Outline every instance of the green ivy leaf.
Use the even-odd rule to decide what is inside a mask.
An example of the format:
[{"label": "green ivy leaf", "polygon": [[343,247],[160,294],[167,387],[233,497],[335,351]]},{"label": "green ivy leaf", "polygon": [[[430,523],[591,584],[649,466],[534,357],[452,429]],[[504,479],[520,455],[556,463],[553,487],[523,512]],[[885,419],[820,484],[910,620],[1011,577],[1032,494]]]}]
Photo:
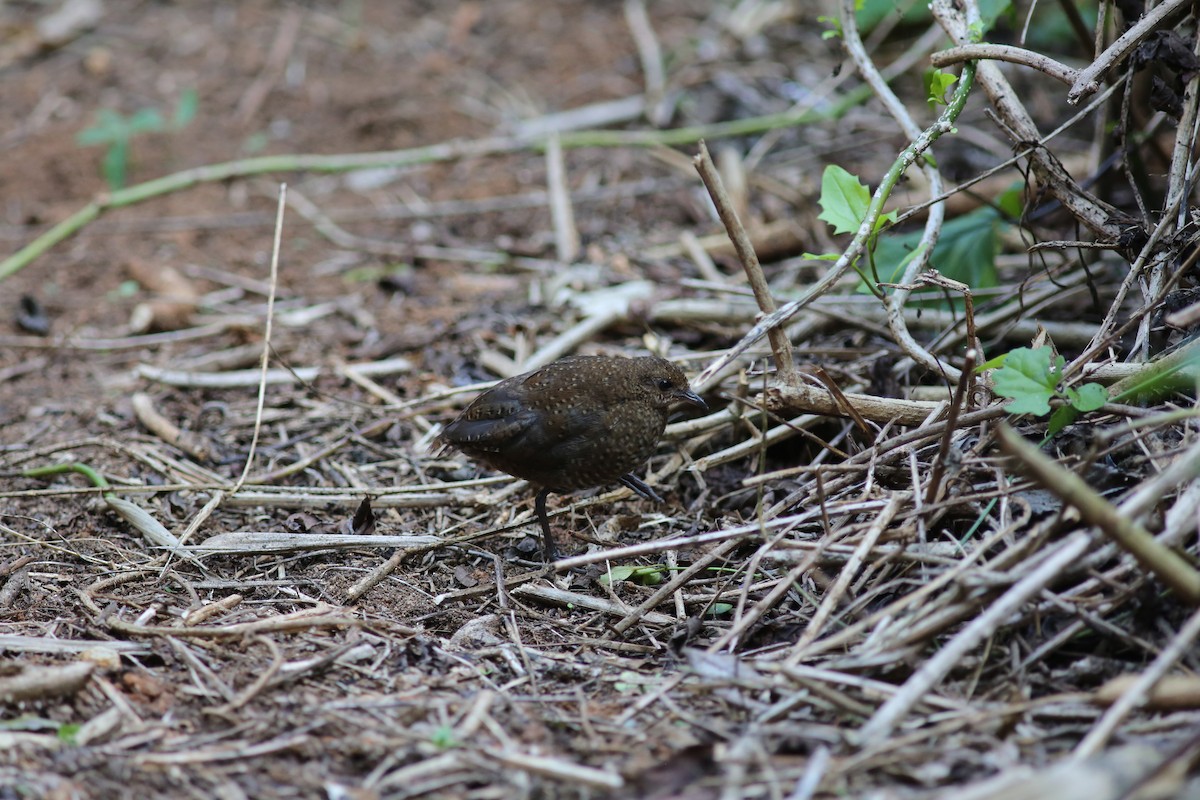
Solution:
[{"label": "green ivy leaf", "polygon": [[981,373],[988,370],[998,368],[1002,366],[1008,357],[1007,353],[995,357],[980,365],[975,368],[975,373]]},{"label": "green ivy leaf", "polygon": [[940,105],[947,105],[947,92],[952,85],[957,82],[957,76],[938,69],[931,69],[924,72],[924,84],[927,96],[927,101],[933,110]]},{"label": "green ivy leaf", "polygon": [[195,89],[189,88],[181,94],[172,119],[171,127],[176,130],[184,128],[195,118],[198,107],[198,95]]},{"label": "green ivy leaf", "polygon": [[636,568],[632,566],[616,566],[610,568],[606,573],[600,576],[599,580],[602,585],[610,585],[628,580],[633,574]]},{"label": "green ivy leaf", "polygon": [[1070,405],[1064,405],[1057,408],[1050,417],[1047,426],[1047,439],[1056,435],[1068,425],[1074,422],[1079,417],[1079,411]]},{"label": "green ivy leaf", "polygon": [[993,374],[993,387],[996,393],[1012,400],[1004,409],[1011,414],[1031,414],[1042,416],[1050,412],[1049,400],[1056,395],[1056,388],[1065,360],[1062,356],[1058,356],[1052,368],[1050,346],[1035,348],[1018,348],[1009,353],[1002,368]]},{"label": "green ivy leaf", "polygon": [[[984,208],[947,222],[930,258],[930,263],[945,276],[966,284],[973,289],[993,288],[999,284],[995,258],[999,246],[997,231],[999,217],[992,208]],[[875,262],[882,280],[886,282],[898,282],[907,263],[913,258],[922,236],[921,230],[904,234],[881,237],[875,253]]]},{"label": "green ivy leaf", "polygon": [[819,201],[822,211],[819,218],[832,226],[835,234],[856,232],[865,217],[870,200],[870,190],[852,174],[840,166],[830,164],[823,172],[821,196]]},{"label": "green ivy leaf", "polygon": [[1102,385],[1095,383],[1089,383],[1066,389],[1066,395],[1072,406],[1082,412],[1094,411],[1102,407],[1108,400],[1108,392]]}]

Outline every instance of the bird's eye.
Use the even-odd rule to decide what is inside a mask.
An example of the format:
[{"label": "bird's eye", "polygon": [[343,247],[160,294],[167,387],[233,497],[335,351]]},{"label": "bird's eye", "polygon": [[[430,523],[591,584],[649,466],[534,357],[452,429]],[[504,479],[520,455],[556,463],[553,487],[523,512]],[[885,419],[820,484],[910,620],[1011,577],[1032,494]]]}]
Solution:
[{"label": "bird's eye", "polygon": [[659,390],[664,391],[668,391],[673,389],[673,384],[671,380],[666,378],[661,378],[657,380],[657,386]]}]

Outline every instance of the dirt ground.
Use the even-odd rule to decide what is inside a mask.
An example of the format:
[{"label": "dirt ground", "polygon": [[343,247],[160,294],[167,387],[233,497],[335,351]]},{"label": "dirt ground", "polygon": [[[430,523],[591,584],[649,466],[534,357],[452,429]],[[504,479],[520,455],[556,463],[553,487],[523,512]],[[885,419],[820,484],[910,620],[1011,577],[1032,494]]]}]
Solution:
[{"label": "dirt ground", "polygon": [[[703,389],[712,414],[678,416],[644,473],[666,500],[659,506],[617,489],[550,498],[556,541],[571,562],[552,572],[541,564],[530,488],[435,445],[436,433],[484,383],[514,374],[562,341],[566,352],[669,355],[695,376],[743,338],[758,311],[691,159],[703,134],[729,183],[779,303],[796,298],[829,267],[803,253],[839,253],[849,240],[818,219],[823,167],[837,163],[875,186],[909,139],[864,95],[821,3],[717,0],[271,3],[210,4],[98,1],[0,5],[0,257],[11,256],[92,203],[96,215],[0,280],[0,798],[962,797],[966,786],[1005,779],[1009,796],[1048,796],[1050,780],[1099,779],[1093,798],[1137,795],[1151,775],[1182,795],[1198,749],[1195,703],[1161,706],[1144,699],[1113,719],[1110,679],[1145,675],[1169,652],[1177,680],[1196,669],[1194,621],[1180,587],[1144,570],[1048,491],[1009,476],[993,440],[1001,402],[975,397],[951,443],[923,424],[759,408],[771,351],[765,338]],[[1001,286],[975,302],[1002,317],[984,340],[988,358],[1034,341],[1040,323],[1067,357],[1078,357],[1111,308],[1129,320],[1137,304],[1117,297],[1131,258],[1033,261],[1016,232],[997,244]],[[955,382],[909,361],[875,300],[844,280],[823,311],[793,318],[789,331],[808,384],[891,399]],[[1182,416],[1131,434],[1118,407],[1071,426],[1050,451],[1116,503],[1151,483],[1194,438]],[[1006,159],[1012,150],[975,95],[936,154],[940,171],[959,183]],[[79,141],[106,108],[126,119],[157,108],[163,128],[131,136],[125,188],[169,176],[170,186],[138,197],[105,181],[106,146]],[[924,126],[932,119],[919,79],[933,48],[925,22],[882,29],[867,45],[882,64],[918,54],[894,84]],[[1046,132],[1074,114],[1059,83],[1016,73],[1021,98]],[[1157,328],[1148,343],[1117,334],[1095,361],[1134,361],[1182,338]],[[1148,501],[1154,533],[1173,529],[1190,476]],[[914,310],[913,335],[933,349],[954,326],[930,307]],[[1174,127],[1162,126],[1144,154],[1150,181],[1168,172]],[[768,124],[734,135],[722,125],[800,109],[817,113],[807,125]],[[1030,224],[1043,240],[1085,236],[1059,208]],[[1054,141],[1060,160],[1096,147],[1092,129],[1078,125]],[[929,195],[914,167],[888,207],[905,208]],[[1112,183],[1095,190],[1116,208],[1137,211],[1132,192]],[[288,200],[273,285],[272,248],[281,182]],[[29,470],[82,463],[112,485],[108,495],[79,472]],[[1194,561],[1196,525],[1169,544]],[[274,379],[260,385],[259,363],[268,334]],[[1149,407],[1166,415],[1191,403],[1177,394]],[[1023,431],[1037,444],[1046,423],[1028,417]],[[946,492],[925,495],[930,475],[946,476]],[[195,114],[174,119],[194,91]],[[653,82],[654,47],[666,82]]]}]

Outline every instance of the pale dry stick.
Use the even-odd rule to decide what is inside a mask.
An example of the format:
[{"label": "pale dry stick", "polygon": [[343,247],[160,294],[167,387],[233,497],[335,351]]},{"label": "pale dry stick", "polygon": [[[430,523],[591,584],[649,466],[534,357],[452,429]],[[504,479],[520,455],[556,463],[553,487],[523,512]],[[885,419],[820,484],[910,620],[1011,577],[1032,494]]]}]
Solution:
[{"label": "pale dry stick", "polygon": [[[313,202],[293,188],[289,193],[289,205],[311,224],[317,232],[341,248],[388,256],[474,263],[497,266],[509,265],[533,272],[544,274],[559,268],[558,262],[537,258],[513,256],[501,251],[422,244],[375,239],[351,233],[343,228]],[[349,213],[341,217],[352,217]]]},{"label": "pale dry stick", "polygon": [[573,351],[581,344],[615,324],[628,318],[628,306],[623,308],[611,306],[599,312],[588,315],[574,325],[556,336],[533,353],[517,369],[517,373],[539,368]]},{"label": "pale dry stick", "polygon": [[267,298],[267,308],[263,339],[263,350],[260,370],[262,378],[259,385],[252,438],[241,475],[230,491],[236,494],[245,483],[252,467],[261,430],[263,412],[265,405],[266,383],[265,378],[267,373],[271,350],[270,346],[274,317],[274,307],[278,283],[278,265],[282,234],[284,211],[286,207],[287,183],[282,183],[280,187],[270,269],[270,291]]},{"label": "pale dry stick", "polygon": [[[963,368],[956,386],[954,396],[949,405],[945,427],[928,483],[925,498],[925,505],[933,505],[940,497],[946,462],[950,455],[953,432],[957,425],[957,419],[967,400],[967,389],[970,384],[978,352],[972,346],[965,354],[963,360]],[[968,336],[969,340],[974,340],[975,336]]]},{"label": "pale dry stick", "polygon": [[207,441],[192,431],[184,431],[157,411],[152,400],[148,394],[136,391],[131,398],[131,405],[139,422],[157,437],[168,444],[176,447],[196,460],[207,461],[212,458],[213,452]]},{"label": "pale dry stick", "polygon": [[[1118,226],[1114,221],[1120,217],[1116,209],[1085,192],[1050,153],[1038,147],[1029,154],[1036,179],[1079,220],[1102,240],[1116,241],[1119,233]],[[1020,95],[1012,88],[994,63],[985,61],[977,63],[976,79],[1001,121],[1017,144],[1042,141],[1042,135],[1019,99]],[[969,18],[963,17],[956,0],[931,0],[929,7],[934,17],[955,43],[962,45],[973,43],[973,23],[981,19],[975,0],[962,0]]]},{"label": "pale dry stick", "polygon": [[[847,466],[857,465],[864,468],[867,464],[886,463],[896,456],[901,449],[938,436],[945,430],[947,421],[943,420],[895,435],[871,447],[856,454],[843,463]],[[962,415],[958,422],[960,428],[966,428],[1002,416],[1006,413],[1000,404]],[[786,509],[804,501],[799,492],[793,492],[779,502],[768,511],[768,516],[783,513]],[[825,488],[830,492],[841,491],[850,485],[861,480],[857,475],[849,474],[835,479]],[[805,497],[812,498],[811,487]]]},{"label": "pale dry stick", "polygon": [[793,527],[814,518],[819,513],[811,510],[794,515],[769,519],[761,523],[753,523],[706,533],[658,540],[580,555],[556,561],[553,565],[555,571],[564,571],[591,564],[635,558],[671,550],[683,550],[731,539],[744,539],[771,530]]},{"label": "pale dry stick", "polygon": [[244,595],[235,593],[224,597],[218,600],[195,607],[186,612],[182,618],[184,623],[190,625],[198,625],[219,614],[224,614],[241,604],[244,600]]},{"label": "pale dry stick", "polygon": [[[1146,303],[1139,309],[1129,314],[1125,322],[1118,325],[1117,320],[1121,315],[1126,296],[1133,286],[1139,282],[1148,261],[1155,257],[1159,242],[1168,233],[1169,225],[1165,221],[1155,226],[1142,249],[1131,265],[1128,274],[1116,292],[1108,312],[1098,327],[1087,347],[1083,349],[1079,356],[1065,366],[1063,372],[1064,377],[1069,377],[1095,358],[1097,354],[1109,348],[1111,343],[1156,308],[1165,297],[1167,292],[1183,278],[1200,255],[1200,250],[1194,250],[1163,288],[1162,294]],[[1169,206],[1163,211],[1162,220],[1169,220],[1179,208]],[[1181,202],[1184,195],[1180,195],[1175,201]],[[1167,361],[1174,353],[1161,360]]]},{"label": "pale dry stick", "polygon": [[[257,473],[251,476],[244,476],[239,482],[239,486],[243,482],[251,484],[268,484],[289,476],[301,473],[313,464],[317,463],[350,444],[351,440],[348,433],[336,436],[331,443],[295,461],[267,472]],[[388,419],[382,419],[359,431],[358,434],[367,434],[373,430],[384,430],[393,423]],[[235,487],[230,493],[238,493]]]},{"label": "pale dry stick", "polygon": [[[793,590],[795,582],[812,569],[824,552],[824,546],[819,546],[808,554],[783,576],[777,579],[772,589],[758,601],[732,625],[714,642],[705,651],[709,653],[716,653],[725,648],[741,636],[761,619],[763,615],[776,606],[785,594]],[[821,545],[827,543],[823,538]]]},{"label": "pale dry stick", "polygon": [[0,677],[0,703],[7,705],[29,700],[36,700],[75,695],[86,686],[97,664],[87,661],[79,661],[71,664],[61,665],[43,665]]},{"label": "pale dry stick", "polygon": [[802,649],[792,645],[783,661],[784,666],[796,666],[803,660],[835,649],[848,647],[866,632],[884,620],[893,619],[907,608],[916,606],[926,599],[934,596],[945,587],[969,572],[988,550],[1011,533],[1008,529],[1001,529],[992,533],[958,563],[915,591],[892,602],[867,616],[852,623],[823,639],[812,642]]},{"label": "pale dry stick", "polygon": [[483,752],[509,769],[517,769],[561,781],[567,781],[594,789],[611,791],[622,788],[625,784],[621,774],[555,758],[485,748]]},{"label": "pale dry stick", "polygon": [[283,15],[263,68],[247,90],[241,96],[234,115],[238,124],[244,126],[248,124],[261,107],[273,85],[283,77],[288,59],[295,46],[303,17],[297,9],[288,9]]},{"label": "pale dry stick", "polygon": [[[704,249],[696,235],[686,228],[679,236],[680,244],[700,273],[706,280],[718,284],[724,284],[726,278],[718,269],[710,254]],[[714,306],[724,306],[728,307],[728,303],[714,302]],[[688,302],[686,300],[674,302]]]},{"label": "pale dry stick", "polygon": [[[512,589],[512,594],[529,598],[535,598],[549,603],[563,606],[584,608],[606,614],[623,618],[632,613],[630,607],[626,604],[600,598],[591,595],[559,589],[553,586],[548,586],[532,583],[524,583]],[[659,626],[670,626],[676,622],[674,617],[659,612],[647,611],[642,616],[642,621]]]},{"label": "pale dry stick", "polygon": [[1197,513],[1200,508],[1200,483],[1191,482],[1184,490],[1176,501],[1167,512],[1165,516],[1163,532],[1158,537],[1163,543],[1170,547],[1180,547],[1186,536],[1190,536],[1196,529]]},{"label": "pale dry stick", "polygon": [[[1193,184],[1189,180],[1189,167],[1194,167],[1193,153],[1197,139],[1198,109],[1200,102],[1200,75],[1193,72],[1185,88],[1182,114],[1179,119],[1170,168],[1168,172],[1168,185],[1165,206],[1169,208],[1178,208],[1176,219],[1171,223],[1173,230],[1183,230],[1187,224],[1188,206],[1182,202],[1182,197],[1187,195]],[[1159,261],[1150,271],[1150,277],[1143,298],[1151,302],[1162,294],[1166,266]],[[1131,352],[1141,350],[1144,360],[1150,336],[1151,315],[1146,315],[1141,321],[1137,338]],[[1200,56],[1200,37],[1193,46],[1193,54]]]},{"label": "pale dry stick", "polygon": [[441,538],[431,534],[353,534],[291,533],[275,531],[237,531],[215,534],[199,544],[190,546],[186,552],[202,555],[223,554],[245,554],[308,552],[319,550],[336,550],[358,548],[404,548],[441,543]]},{"label": "pale dry stick", "polygon": [[233,712],[243,707],[267,688],[284,665],[285,661],[284,655],[277,644],[269,637],[258,635],[250,639],[265,645],[271,654],[271,662],[268,667],[258,674],[248,687],[222,705],[213,710],[214,713],[226,713]]},{"label": "pale dry stick", "polygon": [[[163,626],[140,625],[106,614],[92,599],[91,594],[96,584],[86,590],[78,592],[78,596],[100,624],[116,632],[133,636],[157,636],[203,638],[225,638],[240,637],[257,633],[275,633],[299,631],[329,627],[355,627],[363,624],[360,619],[348,615],[326,613],[327,606],[250,622],[211,627]],[[129,575],[130,579],[141,577],[144,573],[140,571]],[[414,633],[416,629],[408,629]]]},{"label": "pale dry stick", "polygon": [[35,653],[51,655],[69,655],[76,656],[89,650],[100,648],[106,648],[118,653],[127,653],[135,655],[146,655],[151,652],[144,644],[133,642],[98,639],[61,639],[48,636],[30,636],[10,634],[0,634],[0,647],[10,653]]},{"label": "pale dry stick", "polygon": [[931,55],[930,62],[933,67],[940,68],[971,60],[996,60],[1028,66],[1061,82],[1070,86],[1078,76],[1080,71],[1067,66],[1044,55],[1015,46],[984,43],[975,43],[957,46]]},{"label": "pale dry stick", "polygon": [[[771,385],[760,398],[767,410],[773,413],[790,415],[798,413],[842,417],[848,416],[847,410],[827,388],[812,386],[803,383],[793,386]],[[932,401],[918,401],[879,397],[851,392],[844,392],[842,397],[848,405],[864,419],[878,423],[894,422],[900,425],[918,425],[927,420],[930,414],[938,410],[944,404]]]},{"label": "pale dry stick", "polygon": [[580,251],[580,237],[575,222],[570,193],[567,181],[565,160],[559,134],[551,134],[546,143],[545,155],[547,171],[546,177],[555,245],[556,256],[559,261],[570,264],[575,261]]},{"label": "pale dry stick", "polygon": [[598,102],[517,122],[511,125],[511,132],[519,138],[534,139],[548,136],[553,133],[563,133],[584,128],[603,128],[638,119],[646,110],[646,99],[644,93],[611,100]]},{"label": "pale dry stick", "polygon": [[295,732],[291,732],[257,744],[247,745],[243,742],[231,747],[212,747],[204,749],[194,749],[178,752],[141,753],[133,756],[131,761],[137,768],[145,765],[176,766],[249,760],[268,755],[301,749],[313,740],[310,732],[323,725],[323,722],[312,722]]},{"label": "pale dry stick", "polygon": [[147,348],[217,336],[233,328],[237,328],[256,323],[257,319],[247,316],[226,317],[217,323],[175,331],[114,338],[78,338],[7,335],[0,335],[0,347],[40,350],[115,351]]},{"label": "pale dry stick", "polygon": [[1088,548],[1091,538],[1078,531],[1048,551],[1039,565],[1022,578],[985,610],[976,617],[919,668],[904,684],[899,692],[884,703],[860,730],[857,737],[865,746],[876,747],[885,742],[909,711],[979,644],[995,632],[1004,621],[1070,567]]},{"label": "pale dry stick", "polygon": [[[207,389],[240,388],[261,384],[272,385],[310,383],[318,378],[325,369],[318,367],[297,367],[282,369],[257,369],[235,370],[218,373],[205,373],[166,369],[147,364],[139,364],[136,370],[138,377],[179,388],[203,388]],[[411,360],[400,358],[382,362],[347,365],[352,369],[357,370],[359,375],[385,375],[408,371],[411,367]]]},{"label": "pale dry stick", "polygon": [[1153,33],[1158,26],[1174,13],[1189,5],[1190,0],[1166,0],[1144,14],[1137,22],[1106,49],[1086,68],[1080,71],[1067,95],[1068,102],[1074,106],[1082,98],[1099,90],[1099,82],[1109,70],[1122,60],[1145,38]]},{"label": "pale dry stick", "polygon": [[810,800],[815,794],[829,766],[831,751],[827,745],[821,743],[810,755],[803,772],[797,780],[795,785],[787,800]]},{"label": "pale dry stick", "polygon": [[852,556],[842,568],[833,585],[828,589],[801,636],[793,647],[803,650],[819,636],[826,622],[846,592],[850,583],[857,575],[860,568],[884,531],[898,512],[902,503],[912,498],[908,492],[895,492],[874,520],[857,545]]},{"label": "pale dry stick", "polygon": [[[1043,148],[1050,142],[1088,116],[1095,110],[1103,107],[1111,95],[1126,82],[1127,76],[1122,76],[1087,105],[1032,145],[1021,144],[1011,156],[992,167],[928,200],[909,209],[898,216],[897,225],[904,222],[931,204],[945,200],[1009,168]],[[1034,247],[1045,246],[1053,243],[1043,243]],[[1098,247],[1102,245],[1091,245]]]},{"label": "pale dry stick", "polygon": [[[715,562],[723,558],[741,542],[736,539],[724,542],[698,558],[684,570],[674,575],[672,579],[659,588],[649,597],[618,622],[611,626],[611,630],[604,635],[604,639],[621,634],[644,619],[644,615],[689,582],[693,577],[706,569]],[[678,551],[667,551],[672,554]]]},{"label": "pale dry stick", "polygon": [[[699,145],[699,153],[693,159],[693,163],[705,186],[739,258],[761,312],[767,316],[776,310],[775,302],[760,265],[757,255],[705,144],[702,140]],[[777,372],[786,385],[794,385],[797,381],[791,342],[782,327],[774,327],[768,333]]]},{"label": "pale dry stick", "polygon": [[[788,322],[817,298],[823,295],[839,282],[862,255],[869,239],[873,236],[885,202],[905,171],[944,133],[952,129],[952,125],[944,116],[928,128],[900,154],[873,194],[863,221],[854,235],[851,242],[830,268],[800,296],[762,318],[731,348],[722,356],[707,366],[693,383],[693,388],[702,393],[710,389],[729,366],[770,331]],[[954,98],[956,106],[960,97],[964,103],[967,94],[965,81],[961,81]],[[957,370],[948,365],[940,365],[938,371],[957,378]]]},{"label": "pale dry stick", "polygon": [[1104,714],[1072,752],[1072,759],[1083,759],[1097,753],[1107,744],[1118,728],[1135,707],[1144,702],[1157,683],[1191,650],[1195,641],[1200,635],[1200,609],[1191,615],[1177,633],[1136,680]]},{"label": "pale dry stick", "polygon": [[196,532],[208,519],[217,508],[221,506],[227,496],[223,489],[217,489],[201,509],[196,514],[179,537],[179,543],[184,546]]},{"label": "pale dry stick", "polygon": [[[902,313],[916,279],[928,266],[934,248],[940,236],[945,215],[945,203],[932,203],[929,208],[922,236],[899,281],[885,301],[888,325],[897,344],[914,362],[951,380],[958,379],[957,370],[950,364],[943,362],[916,341],[908,330]],[[890,88],[866,51],[858,34],[856,0],[842,0],[841,13],[844,47],[860,74],[910,141],[917,142],[925,134],[912,118],[907,109]],[[969,63],[963,69],[953,97],[935,125],[938,135],[950,132],[953,128],[953,121],[961,112],[973,81],[975,68]],[[930,196],[940,195],[944,187],[941,173],[929,159],[921,160],[921,169],[928,184]]]},{"label": "pale dry stick", "polygon": [[404,403],[403,398],[373,380],[353,365],[343,362],[339,361],[336,370],[338,374],[359,387],[369,394],[373,395],[388,406],[398,406]]},{"label": "pale dry stick", "polygon": [[[687,613],[683,591],[681,583],[672,593],[676,620],[683,621]],[[664,554],[665,568],[667,574],[676,577],[682,573],[679,567],[679,552],[672,550]],[[721,550],[725,545],[721,545],[715,550]]]},{"label": "pale dry stick", "polygon": [[650,123],[656,127],[662,127],[669,122],[671,110],[666,93],[666,78],[662,50],[647,13],[644,0],[624,0],[624,16],[636,45],[645,85],[644,91],[646,114]]},{"label": "pale dry stick", "polygon": [[[484,771],[469,761],[463,747],[452,752],[427,758],[404,766],[389,772],[382,768],[383,764],[373,770],[373,774],[378,776],[370,785],[369,790],[377,796],[405,796],[410,797],[433,796],[448,786],[496,785],[496,774]],[[384,759],[388,769],[392,769],[400,760],[389,763],[390,759]],[[494,736],[503,729],[497,727],[488,731]],[[399,789],[395,793],[390,789]]]},{"label": "pale dry stick", "polygon": [[[1037,483],[1075,508],[1086,523],[1097,527],[1108,537],[1136,558],[1139,563],[1162,581],[1184,602],[1193,606],[1200,605],[1200,574],[1182,557],[1156,540],[1142,525],[1116,508],[1075,473],[1059,465],[1033,445],[1027,442],[1006,424],[997,426],[997,434],[1001,445]],[[1200,464],[1196,454],[1200,448],[1194,448],[1183,461],[1180,474],[1194,475]]]}]

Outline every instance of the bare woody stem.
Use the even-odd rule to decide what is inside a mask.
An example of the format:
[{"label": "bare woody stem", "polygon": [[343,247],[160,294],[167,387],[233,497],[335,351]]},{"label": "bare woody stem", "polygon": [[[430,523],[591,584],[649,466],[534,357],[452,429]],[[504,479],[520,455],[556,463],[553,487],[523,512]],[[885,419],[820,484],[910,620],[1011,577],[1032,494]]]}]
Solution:
[{"label": "bare woody stem", "polygon": [[[760,310],[764,315],[772,315],[777,308],[762,271],[757,255],[729,197],[704,141],[699,142],[699,152],[693,159],[693,163],[706,187],[746,274]],[[794,386],[797,382],[791,344],[784,329],[780,326],[771,328],[768,333],[778,375],[785,385]]]},{"label": "bare woody stem", "polygon": [[949,66],[956,63],[980,59],[987,59],[1019,64],[1033,68],[1067,85],[1073,84],[1079,75],[1079,71],[1038,53],[1012,46],[980,43],[958,46],[931,55],[930,60],[932,65],[937,68]]}]

